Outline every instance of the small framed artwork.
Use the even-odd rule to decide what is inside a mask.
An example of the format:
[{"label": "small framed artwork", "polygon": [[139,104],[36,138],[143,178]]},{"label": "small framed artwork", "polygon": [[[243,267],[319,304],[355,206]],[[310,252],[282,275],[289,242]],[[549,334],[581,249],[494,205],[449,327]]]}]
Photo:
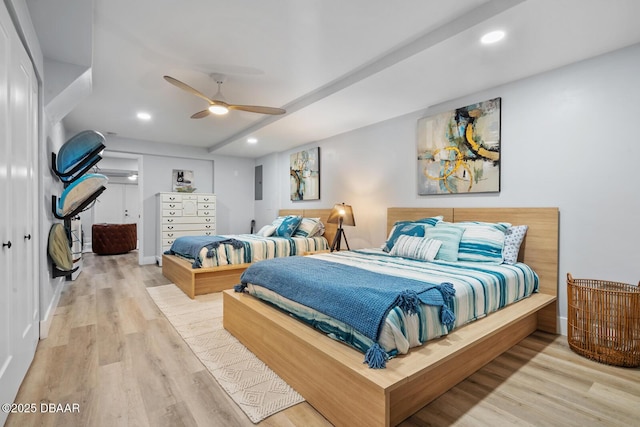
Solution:
[{"label": "small framed artwork", "polygon": [[320,200],[320,175],[319,152],[319,147],[294,153],[290,155],[290,193],[292,201],[315,200]]},{"label": "small framed artwork", "polygon": [[495,98],[432,116],[420,119],[418,123],[417,157],[418,195],[485,193],[500,191],[501,107],[501,98]]},{"label": "small framed artwork", "polygon": [[178,170],[174,169],[172,175],[172,188],[174,192],[183,192],[190,193],[195,191],[193,171],[187,170]]}]

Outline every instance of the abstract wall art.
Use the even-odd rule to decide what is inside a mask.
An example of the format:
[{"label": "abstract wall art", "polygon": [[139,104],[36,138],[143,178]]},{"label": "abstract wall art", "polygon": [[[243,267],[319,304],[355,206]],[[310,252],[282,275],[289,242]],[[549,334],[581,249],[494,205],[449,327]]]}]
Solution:
[{"label": "abstract wall art", "polygon": [[428,117],[419,119],[417,133],[418,195],[478,193],[500,192],[501,98],[492,99]]},{"label": "abstract wall art", "polygon": [[297,152],[290,155],[290,192],[292,201],[315,200],[320,200],[320,174],[319,151],[319,147]]}]

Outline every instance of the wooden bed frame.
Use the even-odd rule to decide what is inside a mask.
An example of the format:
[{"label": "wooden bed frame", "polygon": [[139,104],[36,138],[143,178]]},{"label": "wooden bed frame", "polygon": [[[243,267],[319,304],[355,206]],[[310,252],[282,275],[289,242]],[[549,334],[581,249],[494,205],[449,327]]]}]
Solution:
[{"label": "wooden bed frame", "polygon": [[[236,284],[240,283],[240,276],[251,263],[193,269],[189,260],[173,255],[166,255],[162,254],[162,274],[175,284],[192,299],[197,295],[206,294],[232,288]],[[299,215],[310,218],[320,218],[325,225],[325,238],[331,243],[336,233],[337,226],[333,224],[328,224],[327,220],[331,209],[306,209],[304,210],[280,210],[278,215]]]},{"label": "wooden bed frame", "polygon": [[227,291],[223,292],[223,326],[295,389],[317,410],[334,425],[394,426],[408,417],[538,329],[557,334],[556,322],[558,275],[558,229],[559,213],[557,208],[388,208],[387,233],[396,220],[412,220],[441,214],[450,222],[472,220],[492,222],[505,221],[515,225],[527,224],[529,228],[518,259],[527,263],[539,274],[540,292],[477,321],[455,330],[447,336],[430,342],[388,362],[386,369],[374,370],[363,364],[363,354],[323,334],[249,295]]}]

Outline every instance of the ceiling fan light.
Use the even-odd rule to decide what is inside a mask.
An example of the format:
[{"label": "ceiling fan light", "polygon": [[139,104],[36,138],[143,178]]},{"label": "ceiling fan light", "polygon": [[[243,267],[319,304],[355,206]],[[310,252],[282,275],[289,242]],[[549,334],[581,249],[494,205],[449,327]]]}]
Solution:
[{"label": "ceiling fan light", "polygon": [[208,110],[213,114],[218,115],[223,115],[228,114],[229,110],[226,106],[222,105],[215,104],[210,106],[209,106]]}]

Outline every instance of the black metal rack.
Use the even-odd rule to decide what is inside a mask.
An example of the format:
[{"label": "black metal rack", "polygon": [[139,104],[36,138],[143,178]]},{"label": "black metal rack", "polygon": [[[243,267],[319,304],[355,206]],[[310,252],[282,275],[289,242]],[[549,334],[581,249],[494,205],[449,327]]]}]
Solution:
[{"label": "black metal rack", "polygon": [[[63,183],[65,188],[81,177],[97,164],[102,158],[100,154],[106,147],[101,143],[90,152],[75,166],[71,170],[64,172],[58,170],[56,165],[57,157],[57,153],[52,153],[51,158],[51,168],[53,172]],[[51,210],[56,219],[63,220],[65,230],[70,246],[72,245],[71,224],[71,219],[78,215],[93,203],[106,189],[103,185],[93,193],[76,208],[71,212],[65,215],[58,214],[58,197],[52,194],[51,203]],[[77,271],[79,267],[73,269],[68,271],[59,269],[52,260],[52,278],[65,277],[71,280],[71,274]]]}]

